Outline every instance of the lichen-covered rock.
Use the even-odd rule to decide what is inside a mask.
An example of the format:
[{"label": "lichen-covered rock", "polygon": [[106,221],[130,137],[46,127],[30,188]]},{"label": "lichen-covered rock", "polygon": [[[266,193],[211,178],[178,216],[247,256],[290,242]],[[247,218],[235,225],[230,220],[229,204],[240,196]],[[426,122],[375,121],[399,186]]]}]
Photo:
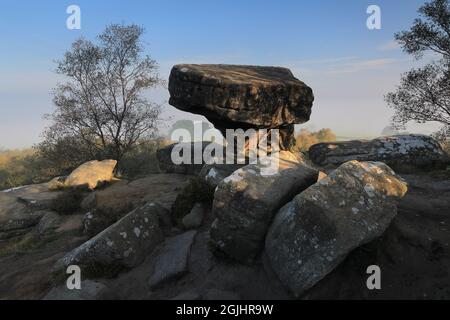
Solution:
[{"label": "lichen-covered rock", "polygon": [[288,152],[281,152],[278,171],[270,174],[265,173],[262,164],[252,164],[239,169],[220,183],[215,192],[213,206],[213,213],[216,218],[211,228],[211,238],[216,247],[221,251],[240,262],[249,263],[259,254],[264,245],[264,239],[268,228],[277,210],[292,199],[297,194],[317,181],[318,172],[307,166],[296,156]]},{"label": "lichen-covered rock", "polygon": [[234,164],[205,164],[199,174],[199,176],[203,179],[214,188],[223,180],[237,170],[245,166],[246,165]]},{"label": "lichen-covered rock", "polygon": [[278,212],[267,234],[265,248],[271,267],[285,286],[295,295],[299,296],[333,270],[352,250],[381,236],[396,215],[397,209],[396,205],[398,200],[404,196],[407,191],[407,184],[386,165],[379,162],[364,162],[352,161],[344,164],[314,185],[298,195]]},{"label": "lichen-covered rock", "polygon": [[55,272],[64,272],[69,265],[78,265],[81,269],[84,277],[107,276],[115,274],[122,269],[134,267],[141,263],[146,256],[152,251],[155,246],[163,240],[163,234],[159,225],[158,210],[158,204],[150,203],[134,210],[118,221],[94,237],[72,251],[62,258],[55,266]]},{"label": "lichen-covered rock", "polygon": [[439,143],[429,136],[421,135],[399,135],[383,137],[368,141],[366,140],[358,140],[341,142],[321,143],[312,146],[309,150],[309,158],[316,164],[323,166],[331,165],[336,166],[351,160],[366,161],[380,161],[384,162],[396,170],[404,170],[413,167],[417,168],[439,166],[449,163],[449,160]]},{"label": "lichen-covered rock", "polygon": [[86,186],[91,189],[95,189],[99,183],[112,181],[113,177],[113,172],[117,162],[116,160],[108,160],[98,161],[94,160],[83,164],[76,169],[65,179],[64,184],[65,187],[75,187]]},{"label": "lichen-covered rock", "polygon": [[[205,162],[206,157],[203,157],[203,153],[206,147],[211,148],[208,150],[212,150],[217,146],[217,150],[221,150],[221,154],[217,155],[213,152],[209,152],[207,155],[217,156],[221,160],[224,156],[224,150],[223,146],[207,141],[201,142],[183,143],[177,143],[166,146],[157,150],[156,154],[159,166],[162,171],[168,173],[173,173],[195,175],[200,173]],[[187,161],[180,163],[174,163],[172,159],[172,151],[181,157],[185,156]],[[195,157],[196,151],[198,154],[197,160]]]},{"label": "lichen-covered rock", "polygon": [[276,128],[287,125],[303,123],[309,120],[312,104],[314,99],[312,91],[306,84],[295,78],[289,69],[278,67],[226,65],[205,65],[183,64],[174,66],[171,72],[169,82],[170,99],[169,103],[179,109],[190,112],[204,115],[220,130],[235,128]]}]

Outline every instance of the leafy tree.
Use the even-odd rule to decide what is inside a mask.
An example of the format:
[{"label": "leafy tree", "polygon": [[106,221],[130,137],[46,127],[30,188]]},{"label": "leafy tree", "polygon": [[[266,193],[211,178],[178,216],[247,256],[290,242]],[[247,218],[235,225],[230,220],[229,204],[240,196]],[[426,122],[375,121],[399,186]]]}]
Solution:
[{"label": "leafy tree", "polygon": [[144,95],[145,90],[156,86],[162,83],[157,73],[157,65],[148,55],[144,55],[141,37],[144,29],[136,25],[120,25],[114,24],[107,27],[98,37],[98,44],[81,38],[73,43],[71,48],[58,63],[56,72],[66,77],[66,82],[58,84],[54,91],[54,103],[57,109],[47,117],[53,124],[44,131],[44,141],[38,146],[43,155],[55,160],[62,159],[68,162],[80,162],[92,159],[113,158],[120,162],[124,155],[129,152],[143,139],[155,135],[160,107],[150,102]]},{"label": "leafy tree", "polygon": [[323,142],[331,142],[336,141],[336,136],[331,129],[325,128],[315,132],[311,132],[306,129],[301,129],[299,133],[296,137],[296,142],[295,149],[301,152],[307,152],[312,145]]},{"label": "leafy tree", "polygon": [[401,82],[396,91],[386,94],[386,100],[389,106],[394,109],[393,123],[398,127],[402,127],[412,121],[419,123],[436,122],[442,125],[442,129],[435,135],[445,142],[450,136],[450,4],[449,0],[435,0],[423,5],[419,10],[420,17],[415,20],[410,30],[397,33],[395,37],[405,52],[412,55],[417,59],[422,59],[425,53],[432,53],[439,58],[424,67],[411,70],[402,76]]}]

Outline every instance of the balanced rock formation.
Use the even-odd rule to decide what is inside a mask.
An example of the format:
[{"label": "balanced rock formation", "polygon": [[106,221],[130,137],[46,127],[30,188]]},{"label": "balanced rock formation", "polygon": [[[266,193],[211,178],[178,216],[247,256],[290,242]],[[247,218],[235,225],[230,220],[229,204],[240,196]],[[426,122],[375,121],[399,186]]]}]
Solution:
[{"label": "balanced rock formation", "polygon": [[98,161],[94,160],[83,164],[76,169],[66,178],[64,182],[64,186],[69,187],[73,187],[86,186],[90,189],[95,189],[99,183],[104,182],[110,182],[113,178],[113,172],[117,162],[116,160],[108,160]]},{"label": "balanced rock formation", "polygon": [[309,153],[310,159],[316,164],[323,166],[331,165],[336,166],[351,160],[366,161],[380,161],[384,162],[396,170],[408,169],[410,167],[429,167],[440,166],[449,162],[448,158],[439,143],[429,136],[421,135],[399,135],[383,137],[368,141],[366,140],[358,140],[341,142],[321,143],[311,146]]},{"label": "balanced rock formation", "polygon": [[404,196],[407,190],[407,184],[386,165],[379,162],[364,162],[352,161],[342,165],[328,176],[301,193],[278,212],[267,234],[265,249],[272,268],[282,282],[294,295],[299,296],[339,265],[352,250],[381,236],[397,213],[396,201]]},{"label": "balanced rock formation", "polygon": [[[158,161],[159,167],[162,171],[167,173],[188,174],[192,175],[199,174],[206,160],[216,158],[222,160],[225,156],[225,150],[223,146],[218,144],[207,141],[195,142],[190,143],[186,142],[175,143],[164,147],[157,150],[156,156]],[[183,162],[179,164],[175,163],[172,158],[172,153],[179,159],[183,158]],[[205,153],[207,157],[202,156]]]},{"label": "balanced rock formation", "polygon": [[213,213],[216,218],[211,228],[211,238],[216,248],[238,261],[244,263],[251,263],[264,247],[264,238],[275,213],[296,195],[317,181],[318,172],[304,164],[299,158],[288,152],[281,152],[278,172],[270,174],[265,174],[262,164],[254,164],[248,165],[236,171],[220,183],[215,192],[213,206]]},{"label": "balanced rock formation", "polygon": [[302,82],[294,77],[289,69],[278,67],[228,65],[207,65],[184,64],[174,66],[171,72],[169,82],[170,99],[169,103],[178,109],[205,116],[219,130],[225,135],[226,129],[279,129],[282,140],[281,149],[288,149],[292,143],[294,124],[300,124],[309,120],[314,97],[312,89]]}]

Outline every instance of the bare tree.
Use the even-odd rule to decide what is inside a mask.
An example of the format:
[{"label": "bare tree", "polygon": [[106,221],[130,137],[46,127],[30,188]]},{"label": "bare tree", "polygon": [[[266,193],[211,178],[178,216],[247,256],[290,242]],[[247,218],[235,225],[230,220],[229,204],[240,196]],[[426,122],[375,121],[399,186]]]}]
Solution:
[{"label": "bare tree", "polygon": [[449,0],[434,0],[422,6],[419,10],[420,17],[416,19],[410,30],[398,33],[394,36],[406,53],[411,54],[417,59],[422,59],[425,52],[430,52],[437,56],[437,60],[421,68],[411,70],[402,76],[401,83],[396,91],[386,95],[387,104],[395,111],[393,122],[398,126],[403,126],[412,120],[418,123],[435,122],[443,125],[441,131],[436,134],[447,140],[450,136],[450,4]]},{"label": "bare tree", "polygon": [[143,94],[145,90],[162,83],[157,73],[157,64],[148,56],[143,54],[143,47],[141,37],[144,31],[141,27],[134,25],[125,26],[113,24],[109,26],[98,36],[98,45],[82,38],[74,42],[70,51],[66,52],[63,59],[58,61],[57,73],[67,77],[67,81],[58,84],[54,91],[54,103],[57,109],[46,117],[52,121],[52,125],[44,131],[44,141],[41,145],[50,150],[49,146],[61,146],[61,142],[73,141],[71,146],[79,144],[81,150],[91,158],[110,157],[120,161],[142,138],[152,136],[155,132],[161,107],[150,102]]}]

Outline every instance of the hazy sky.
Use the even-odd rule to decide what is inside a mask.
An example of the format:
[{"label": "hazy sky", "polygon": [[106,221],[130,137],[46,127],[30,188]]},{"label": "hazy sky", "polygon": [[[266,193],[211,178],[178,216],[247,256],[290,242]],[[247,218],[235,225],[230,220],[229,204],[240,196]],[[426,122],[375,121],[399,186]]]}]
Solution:
[{"label": "hazy sky", "polygon": [[[223,63],[285,66],[291,69],[297,77],[312,87],[316,98],[311,119],[305,126],[312,128],[330,127],[341,136],[377,136],[388,123],[392,112],[384,104],[383,95],[397,86],[401,74],[417,63],[403,53],[393,42],[393,33],[410,27],[423,0],[385,0],[381,1],[349,0],[290,1],[274,0],[234,0],[88,1],[23,1],[17,0],[0,3],[0,147],[12,148],[29,146],[39,141],[39,135],[46,124],[41,116],[53,110],[50,91],[59,79],[53,72],[55,67],[54,60],[60,58],[74,40],[81,36],[92,39],[109,23],[135,23],[146,27],[145,40],[148,52],[159,63],[161,75],[167,79],[171,66],[177,63]],[[381,9],[382,30],[370,30],[366,27],[367,7],[376,3]],[[81,30],[67,30],[66,25],[66,8],[73,4],[81,7]],[[193,117],[164,104],[164,117],[170,117],[174,120]],[[168,100],[168,91],[161,89],[150,93],[160,103]],[[424,132],[435,129],[429,125]]]}]

